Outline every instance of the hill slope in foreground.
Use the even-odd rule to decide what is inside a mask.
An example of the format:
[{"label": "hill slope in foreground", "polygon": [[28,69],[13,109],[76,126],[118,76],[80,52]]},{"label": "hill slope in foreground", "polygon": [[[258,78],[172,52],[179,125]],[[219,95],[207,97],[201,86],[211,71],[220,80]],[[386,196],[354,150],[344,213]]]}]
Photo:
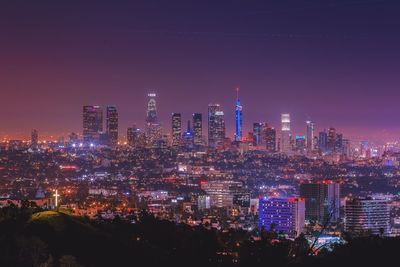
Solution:
[{"label": "hill slope in foreground", "polygon": [[[398,261],[397,252],[400,247],[400,239],[372,237],[349,240],[347,245],[336,248],[333,253],[322,253],[317,257],[307,256],[307,244],[297,241],[281,240],[281,242],[271,242],[273,235],[267,233],[261,235],[261,240],[256,241],[251,238],[251,234],[245,231],[234,230],[219,232],[201,227],[192,227],[185,225],[177,225],[171,222],[158,220],[146,214],[136,218],[138,222],[134,224],[128,222],[117,220],[110,222],[97,221],[60,212],[52,211],[33,212],[29,209],[3,208],[0,211],[0,266],[142,266],[273,266],[345,266],[351,264],[362,266],[375,266]],[[298,255],[293,258],[293,253]]]}]

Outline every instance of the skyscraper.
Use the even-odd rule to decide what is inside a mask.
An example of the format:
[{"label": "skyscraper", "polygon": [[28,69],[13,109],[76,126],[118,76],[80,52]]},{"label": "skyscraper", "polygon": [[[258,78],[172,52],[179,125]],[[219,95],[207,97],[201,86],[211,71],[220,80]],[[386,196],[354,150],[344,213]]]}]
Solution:
[{"label": "skyscraper", "polygon": [[106,111],[106,132],[109,140],[112,145],[116,145],[118,142],[118,114],[116,106],[107,106]]},{"label": "skyscraper", "polygon": [[301,152],[305,152],[304,151],[306,147],[306,137],[303,135],[296,135],[295,140],[295,144],[297,151]]},{"label": "skyscraper", "polygon": [[318,146],[319,150],[321,153],[325,153],[327,150],[328,135],[325,129],[324,131],[320,132],[319,134],[319,138],[318,142],[319,140]]},{"label": "skyscraper", "polygon": [[83,106],[83,136],[84,142],[91,142],[98,141],[100,133],[103,132],[103,115],[102,108],[99,106]]},{"label": "skyscraper", "polygon": [[305,216],[305,208],[304,199],[300,198],[259,198],[259,218],[258,225],[268,231],[272,228],[278,232],[283,232],[287,234],[291,237],[295,237],[299,235],[304,232]]},{"label": "skyscraper", "polygon": [[291,153],[292,149],[290,139],[290,114],[281,114],[281,144],[280,148],[282,153],[288,154]]},{"label": "skyscraper", "polygon": [[311,152],[312,151],[313,151],[315,146],[314,141],[314,133],[315,123],[311,121],[306,121],[306,141],[307,151]]},{"label": "skyscraper", "polygon": [[194,141],[194,145],[199,146],[200,146],[203,144],[202,135],[202,114],[200,113],[194,113],[192,117],[193,121],[193,127]]},{"label": "skyscraper", "polygon": [[333,152],[335,151],[336,137],[336,129],[332,127],[330,128],[329,128],[328,132],[327,149],[330,151],[328,152]]},{"label": "skyscraper", "polygon": [[133,126],[128,128],[127,131],[127,142],[129,146],[139,148],[137,147],[141,147],[141,148],[145,146],[145,142],[146,142],[144,133],[142,133],[140,129],[135,126],[137,125],[133,125]]},{"label": "skyscraper", "polygon": [[179,113],[173,113],[172,116],[172,146],[176,147],[181,145],[182,130],[181,127],[181,114]]},{"label": "skyscraper", "polygon": [[225,137],[225,128],[224,113],[221,109],[219,104],[209,104],[208,109],[208,140],[209,146],[214,147],[215,147],[220,143],[224,141]]},{"label": "skyscraper", "polygon": [[337,222],[340,216],[340,185],[336,183],[324,180],[326,181],[322,181],[314,183],[304,183],[300,185],[300,196],[305,199],[306,219],[311,220],[318,221],[323,224],[329,219],[330,222]]},{"label": "skyscraper", "polygon": [[276,152],[276,131],[275,129],[271,127],[267,127],[265,130],[265,140],[266,150],[269,152]]},{"label": "skyscraper", "polygon": [[253,130],[254,142],[253,142],[255,146],[256,146],[260,145],[263,141],[263,123],[259,122],[255,122],[257,123],[253,123]]},{"label": "skyscraper", "polygon": [[194,136],[191,127],[191,123],[190,119],[187,123],[187,130],[184,132],[183,137],[183,142],[184,148],[188,150],[192,150],[193,149],[194,141]]},{"label": "skyscraper", "polygon": [[35,129],[34,129],[31,134],[31,145],[32,147],[36,147],[38,144],[38,131]]},{"label": "skyscraper", "polygon": [[239,88],[237,88],[236,91],[237,91],[237,95],[235,113],[236,130],[235,133],[235,141],[241,141],[242,139],[242,108],[239,97]]},{"label": "skyscraper", "polygon": [[156,97],[158,96],[154,93],[149,93],[147,96],[147,101],[146,122],[146,134],[147,142],[148,146],[154,146],[156,142],[162,138],[161,126],[158,121],[157,112]]},{"label": "skyscraper", "polygon": [[346,201],[345,208],[345,219],[344,230],[351,233],[365,235],[373,234],[377,235],[382,234],[387,235],[390,229],[390,211],[389,206],[386,200],[381,199],[365,198],[355,198]]}]

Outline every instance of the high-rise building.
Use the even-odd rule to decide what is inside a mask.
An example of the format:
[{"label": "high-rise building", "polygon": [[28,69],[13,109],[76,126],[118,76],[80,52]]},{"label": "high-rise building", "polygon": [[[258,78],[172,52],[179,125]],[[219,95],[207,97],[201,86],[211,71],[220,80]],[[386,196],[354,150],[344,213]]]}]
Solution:
[{"label": "high-rise building", "polygon": [[390,227],[390,211],[389,206],[387,200],[382,199],[364,198],[355,198],[346,201],[345,208],[345,219],[344,230],[351,233],[355,234],[366,235],[373,234],[378,235],[382,234],[385,235],[389,233]]},{"label": "high-rise building", "polygon": [[305,204],[304,199],[300,198],[265,198],[259,198],[259,208],[258,217],[259,215],[258,225],[268,231],[273,230],[287,234],[291,237],[295,237],[299,235],[304,232],[305,216]]},{"label": "high-rise building", "polygon": [[328,133],[327,148],[329,152],[333,152],[335,151],[336,137],[336,129],[332,127],[330,129],[329,127]]},{"label": "high-rise building", "polygon": [[314,133],[315,123],[311,121],[306,121],[306,141],[307,151],[313,151],[315,147],[314,140]]},{"label": "high-rise building", "polygon": [[239,97],[239,88],[237,88],[237,95],[235,113],[235,124],[236,128],[235,135],[235,141],[242,141],[242,106]]},{"label": "high-rise building", "polygon": [[329,219],[329,222],[337,222],[340,217],[340,184],[325,180],[320,182],[312,183],[304,183],[300,185],[300,196],[305,199],[305,213],[306,219],[310,220],[317,221],[323,224]]},{"label": "high-rise building", "polygon": [[193,129],[194,139],[194,143],[196,146],[200,146],[203,145],[202,128],[202,114],[200,113],[194,113],[192,117],[193,121]]},{"label": "high-rise building", "polygon": [[276,152],[277,148],[276,147],[276,131],[275,129],[271,127],[267,127],[265,130],[265,140],[266,150],[270,152]]},{"label": "high-rise building", "polygon": [[107,106],[106,111],[106,131],[109,141],[112,145],[117,145],[118,141],[118,112],[116,106]]},{"label": "high-rise building", "polygon": [[194,136],[191,127],[191,123],[190,119],[187,123],[187,129],[185,133],[184,131],[183,138],[183,144],[184,148],[188,150],[192,150],[194,145]]},{"label": "high-rise building", "polygon": [[94,142],[99,140],[99,136],[103,131],[103,115],[102,108],[99,106],[83,106],[83,136],[84,142]]},{"label": "high-rise building", "polygon": [[290,128],[290,114],[281,114],[281,144],[280,148],[282,153],[288,154],[291,153],[292,149],[291,142],[290,137],[291,139]]},{"label": "high-rise building", "polygon": [[172,146],[176,147],[181,145],[182,130],[181,125],[181,114],[179,113],[173,113],[172,116]]},{"label": "high-rise building", "polygon": [[325,153],[326,152],[328,148],[327,149],[328,136],[327,132],[325,130],[319,133],[319,138],[318,142],[319,140],[318,146],[319,150],[321,153]]},{"label": "high-rise building", "polygon": [[295,140],[295,145],[297,150],[301,152],[303,152],[306,147],[306,137],[303,135],[296,135]]},{"label": "high-rise building", "polygon": [[208,142],[210,147],[215,147],[219,144],[224,142],[225,136],[225,126],[224,113],[221,109],[220,105],[218,104],[209,104],[208,109]]},{"label": "high-rise building", "polygon": [[36,147],[38,144],[38,131],[35,129],[34,129],[31,134],[31,146]]},{"label": "high-rise building", "polygon": [[133,126],[128,128],[127,131],[127,144],[132,147],[144,147],[145,145],[145,138],[144,133],[142,133],[140,129],[135,126],[137,125],[133,125]]},{"label": "high-rise building", "polygon": [[254,139],[253,142],[254,146],[258,146],[262,144],[264,138],[263,137],[263,123],[259,122],[255,122],[254,124],[253,122],[253,135]]},{"label": "high-rise building", "polygon": [[339,153],[343,153],[343,134],[339,133],[337,133],[336,136],[335,142],[334,151]]},{"label": "high-rise building", "polygon": [[157,95],[154,93],[149,93],[147,97],[147,101],[146,122],[146,137],[148,146],[153,146],[157,143],[156,142],[160,140],[162,136],[161,126],[159,123],[157,113],[157,108],[156,99]]}]

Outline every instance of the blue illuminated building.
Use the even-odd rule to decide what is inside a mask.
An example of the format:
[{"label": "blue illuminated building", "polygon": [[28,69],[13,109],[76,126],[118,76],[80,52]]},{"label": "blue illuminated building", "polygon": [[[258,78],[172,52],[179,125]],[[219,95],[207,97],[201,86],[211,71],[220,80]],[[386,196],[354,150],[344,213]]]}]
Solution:
[{"label": "blue illuminated building", "polygon": [[305,211],[305,204],[304,199],[300,198],[269,198],[263,197],[259,199],[258,224],[260,228],[263,228],[267,231],[273,230],[277,232],[283,233],[293,237],[297,236],[304,231]]},{"label": "blue illuminated building", "polygon": [[239,88],[237,88],[237,93],[236,108],[235,113],[236,117],[235,119],[236,123],[235,140],[236,141],[241,141],[242,139],[242,108],[239,97],[238,92],[239,94]]}]

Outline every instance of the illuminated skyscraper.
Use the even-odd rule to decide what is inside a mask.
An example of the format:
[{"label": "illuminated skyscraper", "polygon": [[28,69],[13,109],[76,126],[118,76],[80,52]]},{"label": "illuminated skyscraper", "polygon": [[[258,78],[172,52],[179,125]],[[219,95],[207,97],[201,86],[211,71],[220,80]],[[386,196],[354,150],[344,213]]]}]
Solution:
[{"label": "illuminated skyscraper", "polygon": [[100,133],[103,132],[103,115],[102,108],[99,106],[84,106],[83,109],[83,138],[85,142],[91,142],[98,141]]},{"label": "illuminated skyscraper", "polygon": [[225,128],[224,113],[221,109],[219,104],[209,104],[208,109],[208,140],[209,146],[214,147],[215,147],[220,143],[224,141],[225,137]]},{"label": "illuminated skyscraper", "polygon": [[304,232],[305,218],[305,204],[304,199],[300,198],[259,198],[259,216],[258,223],[260,228],[262,227],[268,231],[272,229],[278,232],[283,232],[287,234],[291,237],[295,237],[299,235]]},{"label": "illuminated skyscraper", "polygon": [[157,95],[154,93],[149,93],[148,96],[147,106],[146,119],[146,123],[154,124],[158,123],[157,112],[156,99]]},{"label": "illuminated skyscraper", "polygon": [[34,129],[31,134],[31,145],[32,147],[36,147],[38,144],[38,131],[35,129]]},{"label": "illuminated skyscraper", "polygon": [[295,144],[297,151],[302,152],[304,152],[304,150],[306,146],[306,137],[303,135],[296,135],[295,140]]},{"label": "illuminated skyscraper", "polygon": [[286,154],[291,153],[292,149],[290,141],[290,114],[281,114],[281,147],[280,145],[281,152]]},{"label": "illuminated skyscraper", "polygon": [[336,139],[336,129],[332,127],[328,129],[327,149],[328,147],[329,152],[331,152],[335,151]]},{"label": "illuminated skyscraper", "polygon": [[137,125],[133,125],[133,126],[128,128],[127,131],[127,142],[129,146],[134,147],[144,147],[146,142],[144,133],[142,133],[140,129],[135,126]]},{"label": "illuminated skyscraper", "polygon": [[193,149],[194,141],[194,136],[191,127],[191,122],[190,119],[187,123],[187,129],[185,133],[184,131],[183,138],[183,144],[184,148],[188,150],[192,150]]},{"label": "illuminated skyscraper", "polygon": [[263,141],[264,137],[263,136],[263,123],[259,122],[255,122],[257,123],[253,123],[253,127],[254,145],[256,146],[260,145]]},{"label": "illuminated skyscraper", "polygon": [[320,132],[319,135],[319,145],[318,143],[319,150],[321,153],[325,153],[327,150],[328,135],[325,129],[324,131]]},{"label": "illuminated skyscraper", "polygon": [[110,142],[112,145],[116,145],[118,142],[118,112],[116,107],[114,106],[107,106],[106,111],[106,132]]},{"label": "illuminated skyscraper", "polygon": [[202,137],[202,114],[200,113],[194,113],[193,116],[193,128],[194,140],[194,144],[197,146],[199,146],[203,144]]},{"label": "illuminated skyscraper", "polygon": [[242,108],[239,97],[239,88],[237,88],[236,91],[237,91],[237,95],[235,113],[236,130],[235,133],[235,141],[241,141],[242,139]]},{"label": "illuminated skyscraper", "polygon": [[306,128],[307,126],[306,133],[306,141],[307,151],[313,151],[314,147],[315,147],[314,140],[314,133],[315,123],[311,121],[306,121]]},{"label": "illuminated skyscraper", "polygon": [[276,152],[276,131],[275,129],[271,127],[267,127],[265,130],[265,140],[266,150],[269,152]]},{"label": "illuminated skyscraper", "polygon": [[181,114],[179,113],[173,113],[172,116],[172,146],[176,147],[181,145],[182,130],[181,127]]},{"label": "illuminated skyscraper", "polygon": [[156,99],[157,95],[154,93],[149,93],[148,96],[147,104],[146,119],[146,134],[147,142],[148,146],[154,146],[157,141],[161,139],[162,135],[161,128],[161,126],[158,121],[157,112]]}]

